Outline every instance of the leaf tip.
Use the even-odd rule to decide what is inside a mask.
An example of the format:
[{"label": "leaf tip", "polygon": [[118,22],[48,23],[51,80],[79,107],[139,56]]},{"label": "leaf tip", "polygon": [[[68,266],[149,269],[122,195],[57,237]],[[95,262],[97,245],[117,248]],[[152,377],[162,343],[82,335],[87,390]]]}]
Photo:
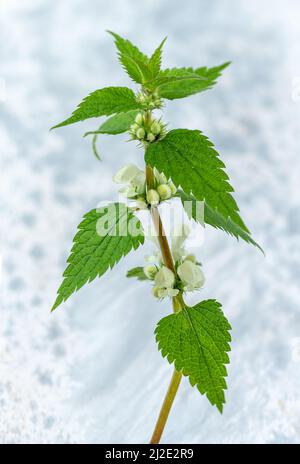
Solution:
[{"label": "leaf tip", "polygon": [[118,36],[117,35],[117,34],[112,31],[107,29],[105,32],[106,32],[112,36],[112,38],[113,36],[116,41]]},{"label": "leaf tip", "polygon": [[162,41],[160,47],[162,48],[166,41],[168,37],[169,36],[165,36]]},{"label": "leaf tip", "polygon": [[62,300],[62,299],[60,295],[58,295],[50,311],[50,313],[53,313],[57,307],[61,304]]},{"label": "leaf tip", "polygon": [[64,126],[66,121],[64,121],[51,127],[50,130],[51,131],[60,127]]},{"label": "leaf tip", "polygon": [[217,403],[216,405],[218,410],[220,413],[221,414],[223,414],[223,404],[221,403]]}]

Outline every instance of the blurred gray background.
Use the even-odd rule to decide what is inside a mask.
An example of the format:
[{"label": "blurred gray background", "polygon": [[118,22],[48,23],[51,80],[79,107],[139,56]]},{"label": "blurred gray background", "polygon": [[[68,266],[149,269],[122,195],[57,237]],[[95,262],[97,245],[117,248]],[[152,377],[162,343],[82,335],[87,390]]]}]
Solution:
[{"label": "blurred gray background", "polygon": [[143,443],[149,440],[172,370],[156,349],[153,333],[157,321],[171,311],[168,302],[158,303],[152,298],[149,285],[126,281],[125,273],[129,267],[142,264],[145,250],[129,255],[110,273],[88,285],[50,316],[50,312],[76,227],[83,214],[102,200],[115,198],[116,189],[110,180],[115,171],[128,161],[143,165],[142,153],[132,144],[125,144],[126,136],[102,137],[99,144],[103,159],[100,164],[91,153],[90,141],[81,137],[86,129],[95,129],[98,123],[93,120],[49,133],[48,128],[68,116],[82,98],[95,89],[110,85],[132,85],[118,63],[112,40],[104,30],[110,29],[128,37],[149,54],[167,34],[163,66],[213,66],[228,60],[233,62],[213,90],[167,104],[166,117],[171,127],[199,128],[212,139],[226,164],[242,214],[254,237],[265,249],[266,259],[259,251],[220,232],[207,228],[199,256],[203,264],[207,282],[199,297],[220,299],[233,328],[233,338],[226,407],[222,416],[184,378],[163,438],[164,443],[300,443],[300,331],[299,248],[300,238],[299,195],[300,31],[300,6],[298,1],[251,0],[128,1],[65,0],[61,2],[46,0],[0,0],[0,36],[1,266],[0,359],[0,443]]}]

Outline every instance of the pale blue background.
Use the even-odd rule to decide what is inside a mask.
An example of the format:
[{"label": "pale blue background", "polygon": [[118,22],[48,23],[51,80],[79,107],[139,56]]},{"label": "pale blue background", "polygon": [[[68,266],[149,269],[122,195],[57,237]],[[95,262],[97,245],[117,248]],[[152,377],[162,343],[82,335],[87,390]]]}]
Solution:
[{"label": "pale blue background", "polygon": [[143,263],[144,250],[129,256],[114,271],[84,288],[53,314],[49,314],[76,226],[82,215],[100,200],[113,199],[116,191],[110,180],[116,169],[127,161],[142,163],[142,153],[132,144],[124,144],[125,137],[101,138],[102,164],[92,157],[89,141],[81,137],[85,130],[97,127],[95,120],[49,133],[50,126],[66,117],[79,101],[92,90],[108,85],[131,85],[126,75],[118,65],[112,41],[104,29],[111,29],[127,36],[148,53],[167,35],[164,66],[215,65],[230,59],[233,63],[214,90],[168,104],[166,118],[172,127],[200,128],[213,140],[227,166],[244,219],[266,251],[266,259],[259,251],[220,232],[208,229],[199,255],[208,281],[200,296],[220,299],[233,328],[232,361],[229,369],[227,401],[223,417],[184,379],[164,436],[164,443],[300,443],[300,389],[299,190],[300,155],[299,150],[299,80],[300,6],[298,1],[244,0],[135,1],[73,0],[0,0],[1,121],[0,132],[1,168],[1,241],[2,269],[0,341],[0,443],[139,443],[148,441],[172,370],[157,351],[153,335],[156,322],[170,311],[168,304],[153,302],[148,285],[125,281],[126,268]]}]

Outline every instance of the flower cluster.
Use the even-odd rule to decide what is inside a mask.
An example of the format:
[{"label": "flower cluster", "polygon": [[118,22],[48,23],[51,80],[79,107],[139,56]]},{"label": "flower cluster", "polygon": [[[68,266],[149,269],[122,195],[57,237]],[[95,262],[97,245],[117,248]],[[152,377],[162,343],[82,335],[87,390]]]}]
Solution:
[{"label": "flower cluster", "polygon": [[145,113],[140,113],[136,116],[134,124],[130,125],[130,130],[129,132],[132,140],[137,140],[144,143],[150,143],[155,141],[163,137],[166,133],[166,127],[164,123],[159,119],[155,119],[150,115],[148,118]]},{"label": "flower cluster", "polygon": [[152,93],[149,94],[142,91],[137,94],[136,98],[139,103],[146,109],[150,109],[151,110],[157,108],[161,108],[163,105],[163,103],[159,96],[156,92]]},{"label": "flower cluster", "polygon": [[154,188],[147,191],[146,186],[146,177],[145,172],[133,164],[127,164],[118,171],[113,178],[114,183],[125,184],[118,192],[130,199],[133,199],[137,201],[137,206],[141,209],[147,208],[150,205],[154,206],[159,204],[161,201],[169,199],[176,193],[176,188],[172,182],[168,180],[164,174],[159,172],[154,168]]},{"label": "flower cluster", "polygon": [[169,269],[163,264],[160,252],[158,252],[146,259],[153,264],[147,264],[143,269],[145,275],[148,279],[153,281],[154,285],[152,291],[153,295],[158,298],[170,297],[174,297],[180,292],[193,291],[199,289],[204,285],[205,279],[200,263],[197,263],[195,256],[187,253],[184,247],[184,242],[188,236],[190,231],[187,225],[183,225],[173,230],[171,237],[171,247],[173,256],[175,260],[175,266],[176,274]]},{"label": "flower cluster", "polygon": [[159,173],[155,167],[154,170],[154,183],[153,188],[148,190],[146,195],[147,203],[154,206],[159,204],[161,201],[170,199],[175,194],[177,190],[175,186],[172,181],[168,180],[164,174],[165,173]]}]

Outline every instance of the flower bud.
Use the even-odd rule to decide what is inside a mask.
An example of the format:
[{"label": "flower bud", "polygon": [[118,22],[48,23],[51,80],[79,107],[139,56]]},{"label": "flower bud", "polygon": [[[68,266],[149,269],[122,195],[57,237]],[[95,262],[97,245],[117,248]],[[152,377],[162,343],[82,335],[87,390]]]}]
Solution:
[{"label": "flower bud", "polygon": [[147,193],[147,200],[149,204],[154,205],[158,205],[160,200],[160,197],[157,191],[153,189],[149,189]]},{"label": "flower bud", "polygon": [[162,200],[166,200],[170,198],[172,194],[171,189],[168,184],[162,184],[157,187],[157,192],[158,192],[160,197]]},{"label": "flower bud", "polygon": [[175,195],[177,191],[177,189],[173,182],[171,180],[169,183],[169,187],[170,185],[172,195]]},{"label": "flower bud", "polygon": [[137,138],[141,140],[142,139],[145,137],[145,130],[143,128],[139,128],[136,132],[136,134]]},{"label": "flower bud", "polygon": [[139,128],[140,126],[137,124],[135,123],[130,126],[130,130],[132,133],[136,133],[136,132]]},{"label": "flower bud", "polygon": [[158,135],[161,131],[161,126],[159,122],[158,121],[154,121],[151,126],[151,132],[156,135]]},{"label": "flower bud", "polygon": [[113,180],[115,183],[119,183],[121,184],[130,182],[140,171],[138,167],[132,164],[128,164],[124,166],[114,175]]},{"label": "flower bud", "polygon": [[137,125],[141,125],[143,122],[143,115],[142,113],[138,113],[136,117],[135,118],[135,122]]},{"label": "flower bud", "polygon": [[154,168],[154,172],[155,178],[159,185],[160,184],[167,184],[168,182],[168,181],[164,173],[160,173],[156,168]]},{"label": "flower bud", "polygon": [[146,96],[142,93],[144,92],[139,92],[137,96],[137,100],[141,103],[144,103],[146,100]]},{"label": "flower bud", "polygon": [[150,280],[154,280],[155,276],[158,271],[156,266],[154,265],[146,265],[143,269],[145,276]]},{"label": "flower bud", "polygon": [[147,136],[147,140],[150,142],[153,142],[155,139],[156,138],[154,134],[150,132],[149,132]]}]

